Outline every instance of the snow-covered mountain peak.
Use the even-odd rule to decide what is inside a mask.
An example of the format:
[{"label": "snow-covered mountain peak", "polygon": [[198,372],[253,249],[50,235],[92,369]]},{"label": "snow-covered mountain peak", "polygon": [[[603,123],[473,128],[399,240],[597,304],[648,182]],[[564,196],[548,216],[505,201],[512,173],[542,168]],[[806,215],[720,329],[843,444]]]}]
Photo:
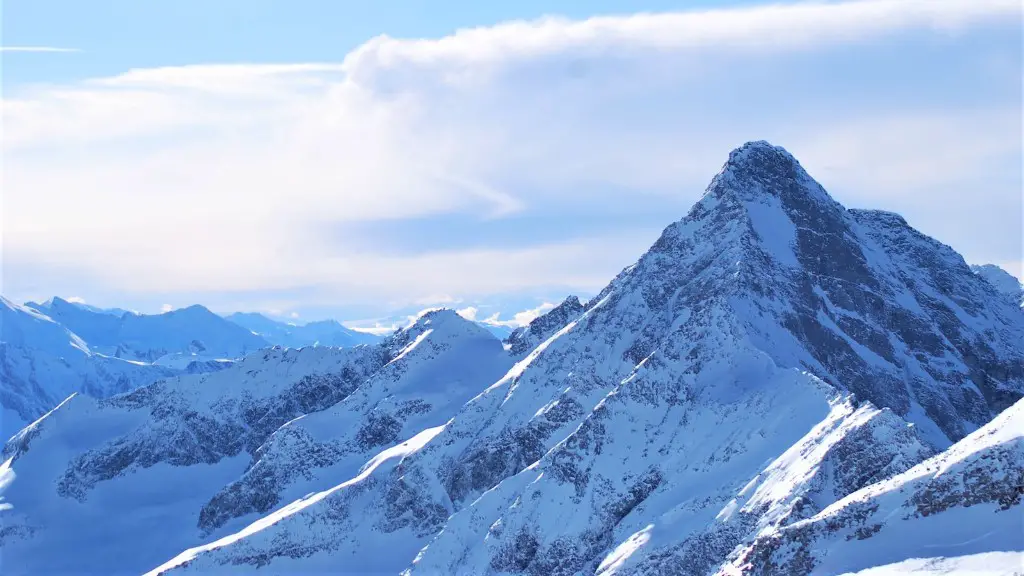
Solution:
[{"label": "snow-covered mountain peak", "polygon": [[525,355],[582,314],[586,308],[576,295],[570,295],[558,305],[544,314],[532,320],[528,325],[517,328],[506,339],[511,353],[517,357]]},{"label": "snow-covered mountain peak", "polygon": [[[890,213],[847,210],[832,199],[784,149],[754,141],[734,151],[704,196],[685,218],[669,226],[654,245],[585,305],[572,296],[507,339],[505,348],[485,329],[448,309],[430,309],[374,346],[262,350],[218,374],[167,380],[109,400],[68,402],[20,455],[9,497],[19,513],[9,525],[20,533],[2,551],[12,566],[35,572],[108,567],[115,547],[126,548],[117,568],[139,571],[155,567],[207,574],[268,568],[273,573],[329,572],[439,574],[707,574],[738,561],[741,573],[764,557],[762,573],[807,573],[775,553],[801,547],[803,534],[831,542],[831,518],[848,523],[842,542],[870,540],[875,524],[859,525],[859,505],[831,513],[843,499],[901,474],[984,425],[1024,393],[1024,317],[950,249]],[[945,472],[918,496],[928,509],[967,498]],[[166,474],[190,490],[172,502],[155,488]],[[994,463],[955,454],[950,467],[992,472]],[[997,449],[998,465],[1019,469],[1019,451]],[[46,550],[82,550],[73,563]],[[992,476],[1000,498],[1015,486]],[[809,518],[822,528],[786,533]],[[103,527],[104,535],[76,531],[82,523]],[[99,508],[104,501],[122,506],[115,515]]]},{"label": "snow-covered mountain peak", "polygon": [[728,157],[724,171],[735,170],[749,171],[753,170],[772,171],[783,171],[790,172],[799,167],[799,161],[783,147],[774,145],[764,140],[757,140],[747,142],[731,151]]},{"label": "snow-covered mountain peak", "polygon": [[728,159],[713,180],[706,193],[715,196],[731,195],[742,201],[761,200],[758,195],[770,195],[785,203],[796,205],[811,199],[830,204],[834,202],[824,189],[811,178],[796,158],[783,148],[762,140],[749,142],[730,152]]},{"label": "snow-covered mountain peak", "polygon": [[461,317],[454,309],[446,308],[436,308],[427,310],[418,315],[411,324],[410,328],[422,327],[431,326],[435,328],[443,324],[454,323],[457,325],[474,324]]},{"label": "snow-covered mountain peak", "polygon": [[455,310],[447,308],[437,308],[422,312],[404,328],[400,329],[386,340],[392,348],[405,346],[428,332],[432,332],[432,338],[442,340],[463,337],[500,341],[487,329],[475,322],[466,319],[459,315]]},{"label": "snow-covered mountain peak", "polygon": [[0,341],[10,345],[40,351],[60,357],[71,355],[91,355],[87,345],[81,338],[40,311],[18,304],[0,295]]},{"label": "snow-covered mountain peak", "polygon": [[314,345],[348,347],[379,342],[379,337],[349,329],[334,319],[315,321],[300,325],[273,320],[259,313],[247,312],[237,312],[225,317],[228,321],[243,327],[265,339],[272,344],[295,348]]},{"label": "snow-covered mountain peak", "polygon": [[993,264],[985,264],[983,265],[972,265],[971,268],[975,273],[983,278],[987,281],[999,292],[1006,295],[1016,304],[1024,308],[1024,282],[1014,276],[1005,270],[998,266]]},{"label": "snow-covered mountain peak", "polygon": [[876,209],[850,209],[849,213],[854,216],[863,221],[871,221],[876,225],[893,229],[910,228],[910,226],[904,217],[897,213],[889,211]]},{"label": "snow-covered mountain peak", "polygon": [[202,317],[217,316],[214,313],[204,306],[200,304],[195,304],[185,307],[172,310],[162,313],[169,316],[185,316]]},{"label": "snow-covered mountain peak", "polygon": [[24,303],[28,307],[37,310],[46,314],[52,314],[56,316],[63,316],[68,309],[76,309],[88,312],[116,317],[120,317],[126,314],[135,315],[139,315],[138,313],[120,308],[102,308],[90,305],[82,302],[65,299],[58,296],[54,296],[49,299],[41,303],[29,302]]}]

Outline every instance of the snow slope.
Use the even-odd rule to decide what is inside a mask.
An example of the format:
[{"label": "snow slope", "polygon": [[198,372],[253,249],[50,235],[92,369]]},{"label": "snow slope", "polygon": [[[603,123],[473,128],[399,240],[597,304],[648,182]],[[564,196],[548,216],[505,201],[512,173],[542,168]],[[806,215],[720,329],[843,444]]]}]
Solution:
[{"label": "snow slope", "polygon": [[1020,280],[998,266],[991,264],[973,265],[971,267],[974,272],[985,279],[998,291],[1006,295],[1015,303],[1024,308],[1024,284]]},{"label": "snow slope", "polygon": [[294,348],[313,345],[349,347],[361,344],[371,344],[380,341],[379,337],[347,328],[335,320],[316,321],[302,325],[289,324],[272,320],[258,313],[235,313],[225,317],[229,321],[239,325],[257,334],[272,344]]},{"label": "snow slope", "polygon": [[3,410],[0,426],[0,435],[5,439],[44,414],[72,393],[81,392],[97,396],[110,396],[176,373],[169,369],[108,357],[91,352],[83,339],[41,312],[18,305],[0,296],[0,406]]},{"label": "snow slope", "polygon": [[915,559],[971,557],[984,554],[1015,552],[1019,571],[1024,531],[1024,506],[1020,505],[1024,487],[1024,401],[1020,401],[986,425],[943,452],[894,477],[874,483],[843,498],[812,517],[763,534],[733,564],[724,568],[722,574],[766,574],[791,573],[838,574],[853,572],[872,574],[871,567],[901,565],[908,569]]},{"label": "snow slope", "polygon": [[[506,370],[511,361],[498,340],[450,311],[429,314],[380,345],[349,348],[266,349],[218,372],[166,379],[123,395],[99,401],[76,395],[10,441],[4,452],[17,476],[4,495],[13,508],[0,514],[7,536],[1,542],[4,574],[70,571],[139,573],[202,541],[232,533],[283,503],[335,485],[337,475],[357,476],[360,465],[382,449],[399,442],[406,431],[441,425],[466,400]],[[73,555],[47,554],[55,549],[82,551]],[[92,531],[78,530],[81,525],[96,526]]]},{"label": "snow slope", "polygon": [[959,576],[1017,576],[1024,567],[1024,552],[991,552],[950,557],[916,558],[882,566],[877,566],[853,573],[847,576],[901,576],[905,575],[936,576],[953,574]]}]

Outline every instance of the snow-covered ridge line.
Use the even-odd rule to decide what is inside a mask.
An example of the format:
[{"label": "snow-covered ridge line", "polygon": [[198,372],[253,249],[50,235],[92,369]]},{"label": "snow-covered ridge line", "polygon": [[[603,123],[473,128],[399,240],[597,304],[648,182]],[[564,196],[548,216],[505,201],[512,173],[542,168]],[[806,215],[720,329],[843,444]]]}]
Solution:
[{"label": "snow-covered ridge line", "polygon": [[[4,495],[15,508],[3,512],[5,572],[157,572],[215,574],[266,569],[273,573],[590,574],[837,573],[905,561],[891,550],[913,547],[914,541],[896,537],[902,527],[952,522],[947,538],[977,539],[978,530],[1014,533],[1013,475],[1020,467],[1016,439],[984,448],[985,459],[956,452],[1024,396],[1024,315],[950,249],[892,214],[844,209],[783,148],[755,141],[735,150],[699,202],[586,305],[571,297],[501,342],[485,329],[450,310],[430,311],[375,345],[346,348],[264,349],[219,372],[172,378],[99,402],[80,394],[49,416],[13,466],[19,476]],[[946,469],[908,481],[914,493],[872,492],[953,444]],[[984,503],[963,491],[964,479],[979,479]]]},{"label": "snow-covered ridge line", "polygon": [[443,430],[443,425],[423,431],[402,443],[382,451],[363,466],[358,475],[336,486],[296,501],[256,521],[237,533],[230,535],[208,544],[187,550],[164,564],[148,572],[143,576],[159,576],[174,568],[185,565],[192,561],[201,553],[224,547],[268,528],[321,501],[336,492],[354,485],[367,479],[381,466],[387,463],[395,465],[403,459],[421,448]]},{"label": "snow-covered ridge line", "polygon": [[1024,400],[1020,400],[984,426],[946,450],[901,473],[867,486],[840,499],[814,515],[778,529],[766,530],[731,564],[723,567],[721,574],[731,575],[781,572],[809,572],[831,574],[866,571],[873,566],[895,564],[929,556],[950,557],[1015,550],[1021,554],[1020,535],[1024,529],[1024,508],[1021,504],[1021,491],[1024,486]]}]

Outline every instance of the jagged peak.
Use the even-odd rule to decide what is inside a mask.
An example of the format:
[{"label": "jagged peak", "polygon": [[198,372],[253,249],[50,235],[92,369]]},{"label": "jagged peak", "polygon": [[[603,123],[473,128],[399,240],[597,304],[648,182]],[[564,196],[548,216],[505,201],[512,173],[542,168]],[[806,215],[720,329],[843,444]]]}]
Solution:
[{"label": "jagged peak", "polygon": [[474,322],[464,318],[451,308],[432,308],[420,312],[411,323],[399,332],[408,334],[414,337],[427,330],[442,331],[446,332],[453,331],[469,332],[474,334],[483,333],[490,335],[488,331]]},{"label": "jagged peak", "polygon": [[763,195],[779,197],[785,202],[792,202],[794,197],[793,191],[799,191],[799,196],[830,204],[836,203],[828,194],[806,171],[797,159],[783,147],[761,140],[748,142],[730,152],[729,157],[709,186],[705,194],[718,197],[733,196],[743,200],[751,200]]},{"label": "jagged peak", "polygon": [[0,296],[0,306],[12,312],[17,313],[24,314],[33,318],[53,323],[57,323],[43,312],[30,307],[21,305],[1,295]]},{"label": "jagged peak", "polygon": [[585,307],[577,295],[569,295],[559,304],[552,309],[549,313],[558,310],[577,310],[581,311]]},{"label": "jagged peak", "polygon": [[874,222],[892,227],[909,227],[909,225],[903,216],[897,213],[889,211],[874,209],[849,209],[848,212],[856,219],[861,222],[868,221]]},{"label": "jagged peak", "polygon": [[774,145],[764,140],[748,142],[731,151],[722,171],[741,176],[791,176],[796,173],[803,172],[803,168],[795,157],[782,147]]},{"label": "jagged peak", "polygon": [[46,309],[51,307],[53,303],[53,298],[51,298],[41,302],[29,301],[24,303],[24,306],[34,309]]},{"label": "jagged peak", "polygon": [[981,265],[971,265],[971,269],[974,274],[982,278],[994,287],[997,291],[1010,297],[1018,304],[1024,307],[1024,282],[1009,272],[995,264],[983,264]]},{"label": "jagged peak", "polygon": [[542,342],[563,327],[585,312],[586,308],[576,295],[569,295],[561,303],[545,313],[532,320],[528,325],[517,328],[506,338],[510,351],[515,355],[523,354]]},{"label": "jagged peak", "polygon": [[194,304],[187,307],[169,311],[167,314],[180,313],[196,314],[200,313],[205,314],[213,314],[209,309],[202,305],[198,304]]},{"label": "jagged peak", "polygon": [[385,349],[390,350],[391,354],[400,357],[405,350],[414,343],[423,340],[469,340],[486,339],[493,340],[496,345],[500,345],[500,340],[488,330],[475,322],[465,319],[453,309],[447,308],[432,308],[420,312],[408,325],[397,330],[385,339],[381,344]]},{"label": "jagged peak", "polygon": [[729,162],[740,163],[759,158],[774,157],[780,161],[791,162],[797,162],[795,158],[783,147],[772,144],[765,140],[758,140],[747,142],[731,151],[729,157]]}]

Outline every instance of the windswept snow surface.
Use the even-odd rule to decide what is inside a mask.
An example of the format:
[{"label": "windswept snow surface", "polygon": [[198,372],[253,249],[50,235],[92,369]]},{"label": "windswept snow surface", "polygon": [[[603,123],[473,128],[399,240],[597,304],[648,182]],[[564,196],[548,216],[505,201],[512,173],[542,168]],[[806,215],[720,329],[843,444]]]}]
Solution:
[{"label": "windswept snow surface", "polygon": [[[364,465],[357,476],[327,490],[306,496],[260,519],[237,533],[227,536],[209,544],[185,551],[170,561],[147,573],[146,576],[156,576],[176,567],[188,567],[201,574],[207,571],[202,562],[193,563],[200,554],[211,552],[256,535],[253,540],[274,543],[282,534],[296,542],[306,541],[316,538],[309,533],[309,527],[303,525],[298,515],[308,508],[329,497],[336,492],[352,487],[368,479],[382,466],[393,468],[401,463],[402,459],[420,449],[445,427],[428,428],[406,441],[381,452]],[[359,553],[368,557],[369,562],[359,562],[358,557],[342,569],[333,559],[327,562],[327,567],[343,570],[347,573],[359,573],[363,570],[379,571],[388,561],[373,553],[394,554],[397,550],[384,548],[373,550],[371,542],[368,547],[361,547]],[[237,570],[244,573],[249,567]],[[301,570],[310,569],[308,565]],[[396,566],[401,564],[399,559]]]},{"label": "windswept snow surface", "polygon": [[943,452],[902,473],[863,488],[835,502],[812,517],[777,530],[765,531],[733,564],[723,569],[722,574],[759,574],[792,573],[837,574],[862,571],[879,566],[914,566],[917,558],[952,558],[1013,551],[1018,559],[1024,544],[1024,507],[1020,504],[1024,486],[1024,399],[999,415],[996,419]]},{"label": "windswept snow surface", "polygon": [[915,558],[888,565],[873,567],[843,576],[946,576],[950,575],[961,576],[1017,576],[1024,573],[1024,552],[990,552],[962,556],[944,557]]}]

